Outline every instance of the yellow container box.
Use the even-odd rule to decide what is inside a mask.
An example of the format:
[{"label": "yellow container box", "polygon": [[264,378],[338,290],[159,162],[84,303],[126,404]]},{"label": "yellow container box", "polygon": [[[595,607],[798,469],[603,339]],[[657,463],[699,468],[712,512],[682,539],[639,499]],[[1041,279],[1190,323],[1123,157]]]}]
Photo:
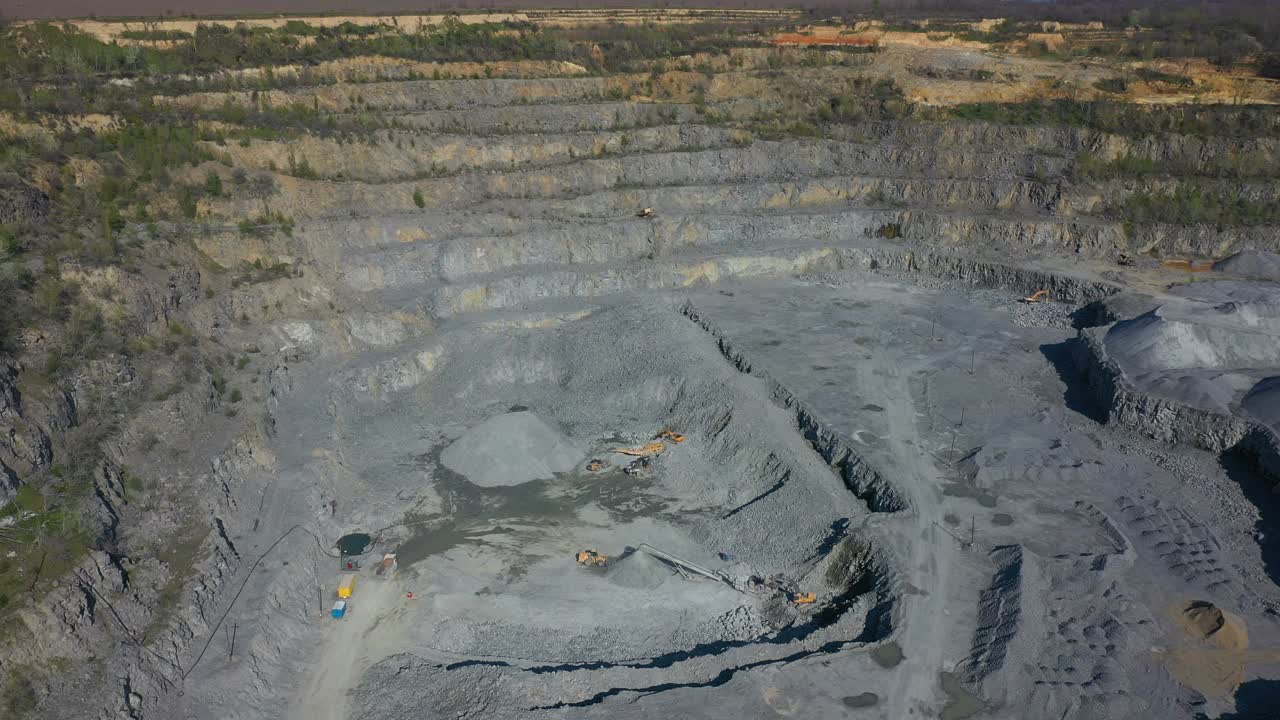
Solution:
[{"label": "yellow container box", "polygon": [[353,595],[356,579],[356,575],[344,575],[338,588],[337,593],[338,597],[344,599],[349,598]]}]

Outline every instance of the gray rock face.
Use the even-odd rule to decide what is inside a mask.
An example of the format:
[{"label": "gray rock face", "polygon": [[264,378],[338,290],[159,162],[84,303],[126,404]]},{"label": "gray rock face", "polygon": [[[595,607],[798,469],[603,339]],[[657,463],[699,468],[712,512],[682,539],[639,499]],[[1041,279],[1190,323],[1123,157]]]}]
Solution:
[{"label": "gray rock face", "polygon": [[0,178],[0,224],[33,224],[42,222],[48,216],[50,200],[48,195],[39,189],[25,183],[15,177]]}]

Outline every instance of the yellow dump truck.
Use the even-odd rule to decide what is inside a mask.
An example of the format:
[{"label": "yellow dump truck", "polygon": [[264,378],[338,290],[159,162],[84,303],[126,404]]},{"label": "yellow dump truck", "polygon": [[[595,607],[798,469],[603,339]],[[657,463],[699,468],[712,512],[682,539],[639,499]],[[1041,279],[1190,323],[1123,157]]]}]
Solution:
[{"label": "yellow dump truck", "polygon": [[338,597],[344,599],[350,598],[353,594],[356,581],[356,576],[352,574],[343,576],[338,588],[337,593]]}]

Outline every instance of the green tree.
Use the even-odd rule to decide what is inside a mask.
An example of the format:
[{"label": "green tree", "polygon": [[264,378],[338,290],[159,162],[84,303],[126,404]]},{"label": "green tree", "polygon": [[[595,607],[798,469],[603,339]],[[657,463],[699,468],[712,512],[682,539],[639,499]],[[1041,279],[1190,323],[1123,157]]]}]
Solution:
[{"label": "green tree", "polygon": [[207,175],[204,187],[206,194],[212,197],[220,197],[223,193],[223,186],[221,176],[214,172],[211,172]]}]

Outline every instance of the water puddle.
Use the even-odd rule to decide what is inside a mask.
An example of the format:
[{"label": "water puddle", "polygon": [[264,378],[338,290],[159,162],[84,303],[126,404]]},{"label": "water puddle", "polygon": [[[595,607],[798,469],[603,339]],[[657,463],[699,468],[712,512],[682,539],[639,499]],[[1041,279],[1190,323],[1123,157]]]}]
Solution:
[{"label": "water puddle", "polygon": [[866,692],[853,696],[847,696],[842,699],[843,706],[852,709],[858,709],[871,707],[876,705],[879,701],[879,697],[876,693],[870,692]]},{"label": "water puddle", "polygon": [[942,709],[940,716],[943,720],[963,720],[979,713],[984,709],[984,704],[980,699],[965,688],[958,677],[952,673],[942,672],[939,676],[942,689],[948,697],[948,701]]},{"label": "water puddle", "polygon": [[335,545],[343,556],[354,556],[364,554],[372,542],[372,538],[369,534],[363,533],[352,533],[341,537],[336,541]]},{"label": "water puddle", "polygon": [[962,483],[945,483],[943,487],[943,494],[952,497],[960,497],[975,500],[979,505],[989,508],[994,508],[997,503],[997,497],[982,490]]},{"label": "water puddle", "polygon": [[554,527],[563,523],[577,523],[580,509],[593,504],[603,509],[614,523],[626,523],[638,517],[664,516],[669,503],[663,498],[649,493],[654,480],[628,476],[617,467],[598,473],[579,471],[510,486],[480,487],[443,465],[439,459],[441,448],[417,457],[415,463],[431,471],[436,492],[442,497],[442,517],[407,517],[412,534],[397,550],[399,564],[405,566],[465,544],[483,544],[486,536],[516,533],[514,526]]},{"label": "water puddle", "polygon": [[886,669],[896,667],[904,658],[904,654],[901,648],[896,641],[892,641],[874,648],[870,653],[871,658],[881,667]]}]

